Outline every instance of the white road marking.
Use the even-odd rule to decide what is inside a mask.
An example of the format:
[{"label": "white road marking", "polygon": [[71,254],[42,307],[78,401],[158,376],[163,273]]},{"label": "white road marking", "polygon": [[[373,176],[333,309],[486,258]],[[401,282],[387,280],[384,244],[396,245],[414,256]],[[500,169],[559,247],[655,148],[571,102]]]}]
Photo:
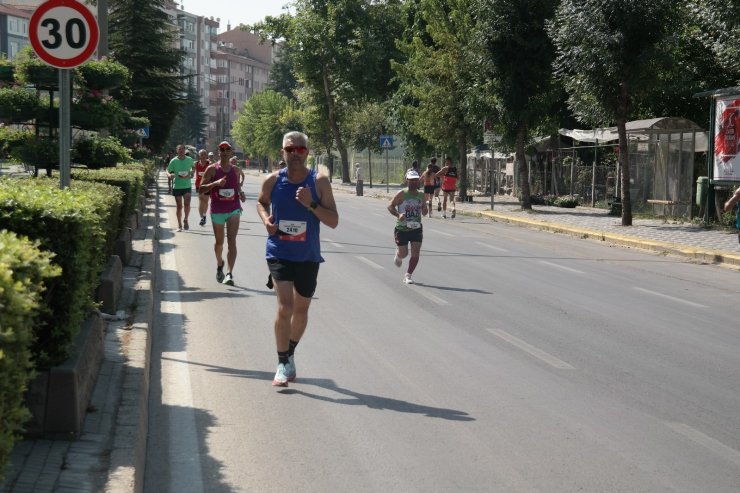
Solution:
[{"label": "white road marking", "polygon": [[434,229],[435,230],[431,230],[435,233],[440,234],[444,236],[452,237],[457,236],[457,235],[443,231]]},{"label": "white road marking", "polygon": [[708,308],[708,306],[680,298],[675,297],[654,291],[646,289],[639,287],[634,287],[634,289],[642,292],[673,301],[695,307],[700,308]]},{"label": "white road marking", "polygon": [[688,438],[694,442],[711,451],[717,455],[739,466],[740,466],[740,452],[697,430],[683,423],[669,422],[664,423],[674,431]]},{"label": "white road marking", "polygon": [[361,256],[355,256],[355,258],[356,258],[362,262],[376,269],[380,270],[384,269],[384,267],[371,260],[370,260],[365,257]]},{"label": "white road marking", "polygon": [[585,272],[583,271],[568,267],[551,262],[542,260],[540,260],[539,263],[546,265],[563,270],[574,273],[579,274],[585,274]]},{"label": "white road marking", "polygon": [[[168,458],[170,477],[168,491],[174,493],[185,491],[204,491],[199,442],[197,432],[187,350],[173,352],[163,352],[161,358],[161,401],[168,414],[169,443],[168,450]],[[183,319],[176,260],[174,250],[160,253],[161,269],[163,273],[164,290],[170,299],[161,301],[162,325],[159,329],[165,339],[163,347],[180,348],[184,346],[185,336],[182,323]],[[161,216],[165,218],[165,226],[170,227],[167,212],[162,210]],[[172,239],[165,242],[172,243]]]},{"label": "white road marking", "polygon": [[448,305],[449,303],[445,300],[432,294],[428,292],[424,289],[419,289],[415,291],[432,302],[441,305]]},{"label": "white road marking", "polygon": [[492,250],[503,252],[508,252],[508,250],[503,248],[498,247],[488,244],[481,242],[474,242],[478,245]]},{"label": "white road marking", "polygon": [[327,239],[324,240],[333,246],[337,248],[344,248],[344,245],[333,241],[333,240],[327,238]]},{"label": "white road marking", "polygon": [[575,367],[544,351],[500,329],[488,329],[489,332],[504,340],[514,346],[537,358],[553,367],[557,369],[571,370],[575,370]]}]

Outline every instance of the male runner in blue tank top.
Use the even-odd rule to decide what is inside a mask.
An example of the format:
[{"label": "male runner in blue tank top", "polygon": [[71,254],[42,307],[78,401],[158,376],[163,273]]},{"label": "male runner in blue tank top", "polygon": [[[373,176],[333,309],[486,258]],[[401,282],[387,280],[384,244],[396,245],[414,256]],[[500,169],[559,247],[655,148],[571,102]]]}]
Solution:
[{"label": "male runner in blue tank top", "polygon": [[325,260],[321,257],[319,231],[321,223],[335,229],[338,223],[338,213],[328,177],[308,168],[306,162],[308,155],[308,136],[296,131],[284,134],[281,154],[287,166],[270,174],[263,183],[257,202],[257,211],[268,232],[266,251],[266,259],[277,297],[278,307],[274,326],[278,358],[278,366],[272,385],[283,387],[296,378],[295,349],[304,333],[307,325],[309,305],[316,288],[319,264]]}]

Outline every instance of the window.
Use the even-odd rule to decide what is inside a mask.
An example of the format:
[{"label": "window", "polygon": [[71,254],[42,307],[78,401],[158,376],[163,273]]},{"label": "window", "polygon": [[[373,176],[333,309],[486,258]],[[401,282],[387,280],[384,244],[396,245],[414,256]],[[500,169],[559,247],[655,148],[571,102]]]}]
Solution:
[{"label": "window", "polygon": [[9,49],[8,58],[12,60],[13,59],[17,56],[18,51],[20,50],[20,46],[18,42],[9,41]]}]

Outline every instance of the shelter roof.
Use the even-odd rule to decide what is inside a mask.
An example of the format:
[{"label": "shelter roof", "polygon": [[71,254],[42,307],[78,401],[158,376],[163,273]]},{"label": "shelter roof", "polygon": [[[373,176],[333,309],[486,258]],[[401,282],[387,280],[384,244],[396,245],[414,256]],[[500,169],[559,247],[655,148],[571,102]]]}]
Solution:
[{"label": "shelter roof", "polygon": [[[627,122],[626,127],[627,133],[639,138],[639,136],[646,136],[650,134],[683,133],[687,133],[702,132],[701,127],[692,121],[684,118],[676,117],[663,117],[651,119],[639,120]],[[617,126],[612,127],[589,129],[559,129],[560,134],[582,142],[606,142],[618,140]]]}]

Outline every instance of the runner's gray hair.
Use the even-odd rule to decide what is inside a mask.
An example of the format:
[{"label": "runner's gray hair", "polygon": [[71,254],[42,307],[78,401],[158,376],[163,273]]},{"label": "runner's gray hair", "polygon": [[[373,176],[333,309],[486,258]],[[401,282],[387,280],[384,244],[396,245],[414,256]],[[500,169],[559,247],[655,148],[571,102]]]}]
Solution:
[{"label": "runner's gray hair", "polygon": [[283,143],[285,140],[292,139],[290,140],[297,139],[301,139],[306,147],[308,147],[308,143],[309,141],[308,136],[304,133],[297,131],[291,131],[283,135]]}]

